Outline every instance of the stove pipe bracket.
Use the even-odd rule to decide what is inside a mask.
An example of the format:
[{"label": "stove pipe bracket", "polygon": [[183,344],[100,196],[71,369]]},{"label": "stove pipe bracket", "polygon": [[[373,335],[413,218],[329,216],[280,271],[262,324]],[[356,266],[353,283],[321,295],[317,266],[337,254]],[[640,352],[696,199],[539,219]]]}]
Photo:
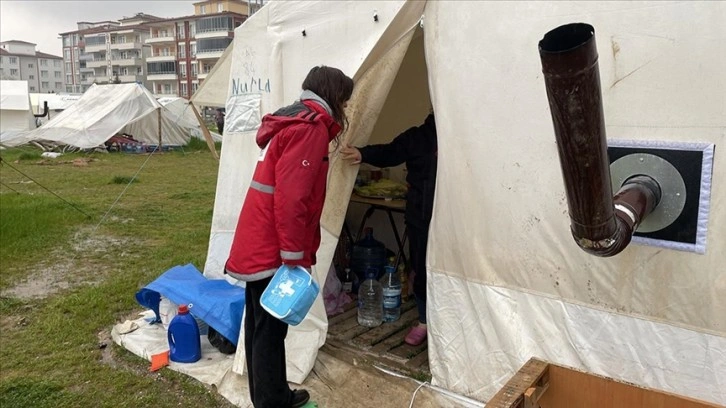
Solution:
[{"label": "stove pipe bracket", "polygon": [[590,24],[576,23],[558,27],[547,33],[539,43],[539,51],[565,186],[571,223],[571,232],[577,244],[588,253],[604,257],[616,255],[626,248],[639,225],[660,203],[662,195],[661,186],[656,178],[646,173],[634,175],[625,180],[613,196],[609,164],[594,29]]}]

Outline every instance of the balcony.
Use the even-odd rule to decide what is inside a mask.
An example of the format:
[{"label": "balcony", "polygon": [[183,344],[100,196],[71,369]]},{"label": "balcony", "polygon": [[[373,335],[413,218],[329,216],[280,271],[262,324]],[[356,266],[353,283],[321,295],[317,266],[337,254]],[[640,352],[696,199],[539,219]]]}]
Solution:
[{"label": "balcony", "polygon": [[112,58],[112,65],[121,66],[137,66],[142,64],[142,59],[137,57],[125,58],[122,57]]},{"label": "balcony", "polygon": [[230,37],[232,30],[222,29],[216,29],[216,30],[201,32],[197,31],[194,36],[195,39],[213,38],[226,37]]},{"label": "balcony", "polygon": [[172,52],[162,53],[164,52],[154,52],[152,55],[146,58],[146,62],[159,62],[172,61],[170,62],[176,61],[176,53]]},{"label": "balcony", "polygon": [[86,78],[81,80],[81,84],[88,85],[93,84],[96,79],[96,77],[94,76],[86,76]]},{"label": "balcony", "polygon": [[147,44],[171,43],[173,43],[176,41],[174,36],[173,33],[160,33],[156,35],[153,35],[145,40],[146,45]]},{"label": "balcony", "polygon": [[209,72],[206,72],[202,73],[198,73],[196,76],[197,79],[205,79],[207,77],[208,73]]},{"label": "balcony", "polygon": [[120,50],[141,49],[142,45],[141,43],[137,42],[126,42],[120,43],[116,42],[118,43],[111,43],[110,46],[111,49]]},{"label": "balcony", "polygon": [[153,94],[158,97],[178,96],[177,89],[175,88],[170,88],[172,89],[162,90],[156,90],[158,91]]},{"label": "balcony", "polygon": [[79,56],[79,60],[82,61],[90,61],[94,60],[94,55],[91,53],[84,53]]},{"label": "balcony", "polygon": [[102,51],[106,51],[106,43],[94,44],[96,43],[92,44],[86,44],[85,48],[85,52],[88,53],[98,52]]},{"label": "balcony", "polygon": [[99,68],[107,66],[107,61],[104,57],[103,59],[95,59],[86,63],[88,68]]},{"label": "balcony", "polygon": [[172,71],[165,71],[163,72],[149,72],[147,76],[147,80],[152,81],[177,81],[177,76],[176,72]]},{"label": "balcony", "polygon": [[[141,75],[119,75],[118,78],[122,83],[132,83],[138,81],[142,81],[143,79]],[[116,77],[112,78],[115,79],[115,78]]]},{"label": "balcony", "polygon": [[196,53],[196,59],[200,60],[201,59],[216,59],[220,58],[225,50],[226,49],[210,49],[200,50],[198,49]]},{"label": "balcony", "polygon": [[88,72],[92,73],[95,72],[94,68],[92,67],[88,67],[88,66],[86,67],[80,67],[79,71],[82,73],[84,72]]}]

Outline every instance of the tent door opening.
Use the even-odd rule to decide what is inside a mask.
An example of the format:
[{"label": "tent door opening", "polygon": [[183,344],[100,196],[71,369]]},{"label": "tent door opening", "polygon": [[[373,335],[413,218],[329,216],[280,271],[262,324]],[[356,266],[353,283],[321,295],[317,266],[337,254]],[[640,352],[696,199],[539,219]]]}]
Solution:
[{"label": "tent door opening", "polygon": [[[400,318],[393,322],[386,322],[375,328],[361,327],[357,321],[357,293],[351,293],[352,301],[338,308],[329,318],[328,336],[323,350],[347,361],[363,356],[372,363],[392,368],[416,377],[430,378],[427,343],[416,346],[405,344],[404,339],[410,328],[418,323],[418,314],[413,295],[407,230],[404,216],[406,199],[389,199],[374,197],[362,197],[354,191],[346,215],[345,223],[333,262],[333,267],[338,277],[345,276],[344,268],[350,267],[350,257],[354,244],[363,238],[365,229],[372,228],[374,239],[384,244],[386,249],[386,264],[392,256],[396,263],[403,263],[407,274],[408,298],[402,302]],[[390,143],[399,134],[412,127],[421,125],[432,109],[424,49],[423,33],[421,28],[417,28],[375,124],[369,140],[365,145]],[[386,179],[406,186],[407,169],[405,163],[384,169],[361,163],[358,179]]]}]

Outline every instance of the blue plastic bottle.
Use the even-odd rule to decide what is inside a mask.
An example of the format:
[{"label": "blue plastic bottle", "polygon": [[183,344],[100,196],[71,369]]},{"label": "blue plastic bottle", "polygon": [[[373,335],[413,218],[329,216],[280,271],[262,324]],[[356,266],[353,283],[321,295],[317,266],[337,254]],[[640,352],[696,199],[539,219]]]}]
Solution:
[{"label": "blue plastic bottle", "polygon": [[186,363],[192,363],[201,359],[201,345],[199,328],[195,319],[189,312],[187,305],[179,305],[178,314],[174,317],[169,325],[168,332],[168,340],[170,351],[170,360],[175,362]]}]

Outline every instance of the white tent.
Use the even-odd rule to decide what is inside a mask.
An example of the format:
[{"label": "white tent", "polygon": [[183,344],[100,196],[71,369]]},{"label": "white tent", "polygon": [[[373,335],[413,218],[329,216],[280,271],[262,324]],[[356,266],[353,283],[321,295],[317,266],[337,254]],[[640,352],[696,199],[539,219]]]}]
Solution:
[{"label": "white tent", "polygon": [[[204,139],[201,126],[195,114],[189,101],[180,97],[163,97],[156,100],[167,110],[173,122],[182,127],[189,130],[191,136],[201,139]],[[222,142],[222,137],[220,134],[210,131],[210,134],[215,142]]]},{"label": "white tent", "polygon": [[0,138],[10,137],[20,132],[26,131],[35,128],[34,119],[31,108],[27,81],[11,80],[0,80]]},{"label": "white tent", "polygon": [[73,104],[42,127],[13,137],[0,139],[0,143],[10,146],[16,146],[34,140],[44,140],[85,148],[97,147],[116,134],[125,133],[132,135],[138,141],[152,145],[185,145],[190,139],[189,130],[176,122],[178,118],[160,104],[147,89],[138,84],[98,85],[94,84]]},{"label": "white tent", "polygon": [[43,113],[44,103],[48,104],[49,115],[39,118],[42,124],[46,123],[51,119],[80,99],[83,94],[66,94],[44,93],[30,93],[30,97],[31,107],[34,113],[39,114]]},{"label": "white tent", "polygon": [[[726,161],[704,156],[703,183],[713,177],[713,189],[702,189],[698,226],[704,245],[700,254],[633,243],[621,255],[603,259],[580,251],[571,236],[565,195],[537,45],[545,33],[559,25],[584,21],[595,26],[608,140],[626,144],[629,139],[652,145],[670,143],[715,145],[715,158],[726,154],[726,55],[724,51],[726,2],[603,2],[283,1],[269,3],[236,30],[226,96],[227,118],[205,276],[221,278],[239,212],[259,154],[253,137],[261,116],[297,99],[304,76],[312,66],[323,64],[338,67],[355,79],[356,87],[347,113],[351,124],[341,143],[360,145],[388,140],[406,127],[420,123],[431,105],[435,109],[439,142],[437,184],[428,255],[429,361],[434,385],[486,402],[531,356],[627,382],[726,405],[726,275],[723,270],[726,215]],[[330,179],[322,223],[323,239],[313,274],[323,283],[344,221],[357,169],[331,153]],[[324,341],[328,323],[319,297],[306,321],[288,332],[288,379],[299,383],[310,373],[316,351]],[[232,372],[243,375],[244,350],[238,350]],[[221,100],[222,94],[208,93],[205,101]],[[421,21],[423,36],[416,35]]]}]

